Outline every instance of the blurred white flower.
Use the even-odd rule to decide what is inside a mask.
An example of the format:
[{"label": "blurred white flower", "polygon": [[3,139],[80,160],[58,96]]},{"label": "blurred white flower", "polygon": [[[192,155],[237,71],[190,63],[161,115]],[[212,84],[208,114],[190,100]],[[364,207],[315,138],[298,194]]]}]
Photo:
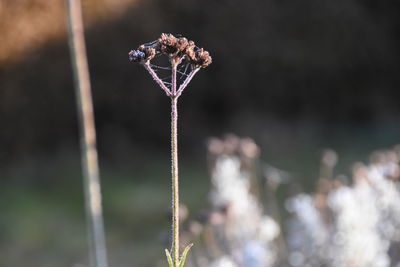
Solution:
[{"label": "blurred white flower", "polygon": [[288,223],[288,238],[289,254],[288,261],[291,266],[309,266],[316,267],[320,266],[343,267],[347,266],[368,267],[383,267],[396,266],[400,256],[400,195],[399,184],[391,177],[399,177],[399,166],[398,159],[392,153],[387,156],[378,153],[374,155],[375,161],[368,167],[358,163],[354,169],[353,186],[345,186],[337,183],[335,187],[326,193],[326,203],[331,215],[329,220],[323,220],[322,210],[317,209],[315,197],[307,194],[300,194],[286,201],[286,209],[294,215]]},{"label": "blurred white flower", "polygon": [[238,265],[228,256],[224,256],[217,259],[210,263],[209,267],[237,267],[240,265]]},{"label": "blurred white flower", "polygon": [[260,267],[271,266],[276,260],[276,248],[273,243],[275,238],[280,234],[280,226],[270,217],[263,214],[262,207],[258,200],[250,191],[250,175],[245,171],[241,171],[241,162],[239,158],[235,156],[222,155],[216,158],[215,166],[212,175],[212,180],[213,188],[210,194],[210,198],[212,203],[215,208],[226,208],[225,238],[232,252],[233,257],[235,261],[239,266],[254,267]]}]

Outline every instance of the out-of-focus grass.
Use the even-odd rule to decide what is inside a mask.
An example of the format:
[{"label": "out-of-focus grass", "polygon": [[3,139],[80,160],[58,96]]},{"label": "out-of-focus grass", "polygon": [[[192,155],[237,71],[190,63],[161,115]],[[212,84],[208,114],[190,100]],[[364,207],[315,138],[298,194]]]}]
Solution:
[{"label": "out-of-focus grass", "polygon": [[86,243],[82,222],[83,212],[79,212],[77,208],[78,202],[74,199],[73,190],[69,198],[67,192],[56,194],[53,188],[30,188],[11,183],[3,183],[0,193],[1,224],[0,231],[0,266],[25,266],[28,262],[33,266],[54,266],[58,263],[67,263],[79,261],[85,255],[83,250]]},{"label": "out-of-focus grass", "polygon": [[[24,266],[28,263],[32,266],[74,266],[74,264],[85,264],[87,255],[83,193],[78,162],[69,163],[65,160],[57,163],[50,159],[48,164],[60,166],[43,174],[43,178],[33,177],[41,181],[32,182],[28,177],[12,177],[5,179],[0,190],[0,208],[1,212],[0,229],[0,266]],[[104,211],[108,245],[111,265],[118,266],[154,266],[158,259],[163,259],[163,249],[170,246],[164,242],[170,231],[168,213],[170,198],[170,182],[168,160],[157,161],[148,165],[144,164],[134,170],[117,170],[110,167],[103,168],[102,176]],[[198,170],[193,165],[181,168],[182,180],[182,200],[188,204],[195,215],[199,207],[204,206],[208,179],[206,173]]]}]

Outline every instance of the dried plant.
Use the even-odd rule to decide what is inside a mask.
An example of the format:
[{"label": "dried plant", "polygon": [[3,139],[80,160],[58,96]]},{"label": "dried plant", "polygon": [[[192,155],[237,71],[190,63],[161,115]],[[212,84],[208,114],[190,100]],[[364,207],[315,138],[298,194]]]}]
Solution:
[{"label": "dried plant", "polygon": [[[167,258],[170,267],[183,267],[186,256],[192,244],[188,245],[185,249],[181,257],[179,250],[179,187],[178,170],[177,123],[178,117],[177,102],[182,93],[196,73],[202,68],[206,67],[213,61],[209,53],[202,48],[197,47],[194,42],[184,37],[176,37],[171,34],[167,34],[163,33],[158,40],[141,45],[135,50],[130,51],[129,56],[129,61],[141,63],[156,82],[171,100],[171,153],[172,195],[172,242],[171,253],[166,249]],[[160,56],[167,56],[170,66],[163,67],[150,62]],[[159,78],[157,72],[162,70],[171,71],[166,78]]]}]

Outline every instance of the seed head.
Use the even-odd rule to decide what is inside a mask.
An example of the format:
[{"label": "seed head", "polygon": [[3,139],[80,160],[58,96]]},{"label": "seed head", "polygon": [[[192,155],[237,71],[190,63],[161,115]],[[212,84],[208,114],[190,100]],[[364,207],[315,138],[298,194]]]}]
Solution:
[{"label": "seed head", "polygon": [[144,60],[146,56],[145,53],[139,50],[131,50],[128,55],[129,55],[129,60],[132,62],[140,62]]},{"label": "seed head", "polygon": [[178,39],[176,47],[177,47],[177,49],[181,55],[184,55],[188,46],[188,40],[184,37],[182,37]]},{"label": "seed head", "polygon": [[167,33],[162,33],[159,39],[153,42],[142,45],[136,50],[132,50],[129,54],[129,59],[133,62],[146,62],[152,60],[156,55],[161,54],[167,55],[171,60],[175,64],[180,64],[184,58],[188,61],[187,62],[196,68],[204,68],[212,63],[212,59],[208,51],[206,51],[202,48],[198,48],[192,40],[188,41],[188,39],[184,37],[180,37],[178,38],[171,34]]},{"label": "seed head", "polygon": [[146,60],[150,60],[154,58],[156,54],[156,49],[154,48],[148,47],[147,46],[144,50],[146,56]]},{"label": "seed head", "polygon": [[167,54],[168,56],[172,56],[174,54],[178,51],[177,47],[178,39],[174,36],[171,34],[167,34],[163,33],[159,39],[158,41],[160,45],[160,48],[161,52]]},{"label": "seed head", "polygon": [[155,48],[151,47],[147,47],[143,45],[142,45],[136,50],[131,50],[129,54],[129,60],[133,62],[137,62],[148,61],[154,58],[157,53]]},{"label": "seed head", "polygon": [[189,40],[188,45],[186,48],[186,58],[187,56],[188,60],[193,61],[196,59],[195,56],[195,51],[194,51],[196,47],[194,42]]},{"label": "seed head", "polygon": [[193,63],[197,66],[204,68],[211,64],[212,63],[212,59],[208,51],[206,51],[202,48],[195,52],[195,60],[193,60]]}]

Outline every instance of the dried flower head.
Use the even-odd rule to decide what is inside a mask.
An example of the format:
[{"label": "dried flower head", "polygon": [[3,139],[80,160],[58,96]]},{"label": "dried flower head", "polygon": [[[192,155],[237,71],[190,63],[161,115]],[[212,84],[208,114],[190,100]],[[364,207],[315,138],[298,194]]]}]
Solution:
[{"label": "dried flower head", "polygon": [[176,37],[171,34],[166,34],[164,32],[158,40],[160,47],[161,52],[166,54],[169,56],[173,56],[178,50],[177,48],[178,40]]},{"label": "dried flower head", "polygon": [[212,63],[212,59],[208,52],[209,51],[204,51],[204,49],[202,48],[198,50],[197,50],[195,54],[195,59],[193,63],[197,66],[203,67],[204,68],[211,64]]},{"label": "dried flower head", "polygon": [[[177,37],[172,34],[162,33],[160,37],[155,41],[140,45],[137,49],[129,51],[129,61],[142,63],[155,80],[166,93],[169,96],[175,97],[179,96],[200,68],[204,68],[210,65],[212,61],[212,59],[208,52],[203,49],[196,46],[194,41],[188,41],[188,39],[184,37]],[[175,73],[181,76],[177,81],[183,81],[178,88],[173,89],[173,83],[159,78],[156,72],[160,69],[170,69],[176,69]],[[160,55],[166,55],[169,59],[172,67],[163,67],[151,64],[150,61]],[[177,82],[175,81],[174,85],[176,88]]]},{"label": "dried flower head", "polygon": [[189,44],[188,40],[186,39],[188,38],[182,37],[178,39],[177,46],[178,51],[183,52],[185,52],[187,47]]},{"label": "dried flower head", "polygon": [[188,41],[188,39],[184,37],[180,37],[178,38],[171,34],[162,33],[158,40],[139,46],[139,48],[130,52],[129,55],[130,60],[134,62],[145,62],[153,59],[157,54],[162,54],[166,55],[174,60],[179,63],[184,59],[189,63],[197,67],[201,67],[206,68],[212,61],[212,59],[208,52],[202,48],[198,48],[193,41]]},{"label": "dried flower head", "polygon": [[131,50],[128,55],[129,55],[129,60],[133,62],[140,62],[144,60],[145,60],[146,56],[144,52],[139,50]]},{"label": "dried flower head", "polygon": [[133,62],[140,62],[145,61],[143,62],[149,61],[155,57],[157,53],[156,49],[152,47],[143,45],[142,45],[136,50],[131,50],[129,54],[129,60]]},{"label": "dried flower head", "polygon": [[189,60],[194,61],[195,59],[195,51],[196,47],[194,42],[189,40],[188,45],[186,49],[186,56]]}]

